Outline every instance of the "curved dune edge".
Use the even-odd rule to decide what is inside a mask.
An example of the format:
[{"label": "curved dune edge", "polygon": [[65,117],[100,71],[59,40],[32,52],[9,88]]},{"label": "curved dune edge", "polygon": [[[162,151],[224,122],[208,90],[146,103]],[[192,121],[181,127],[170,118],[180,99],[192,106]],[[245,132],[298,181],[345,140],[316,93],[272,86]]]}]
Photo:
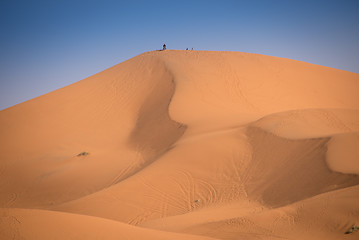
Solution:
[{"label": "curved dune edge", "polygon": [[278,136],[290,139],[298,139],[315,138],[328,137],[339,134],[355,132],[359,132],[359,109],[297,109],[299,110],[294,110],[271,114],[266,116],[251,124],[253,126],[259,127]]},{"label": "curved dune edge", "polygon": [[[42,239],[55,238],[41,226],[48,226],[57,233],[55,221],[64,225],[62,239],[75,238],[83,234],[87,223],[105,239],[112,233],[116,236],[131,239],[189,239],[185,236],[146,230],[135,226],[214,237],[218,239],[332,239],[341,237],[344,228],[359,221],[357,206],[359,178],[356,167],[358,151],[359,74],[281,58],[236,52],[182,51],[169,50],[144,53],[79,82],[0,112],[0,206],[6,209],[4,216],[11,234],[20,231],[31,238]],[[23,219],[24,225],[11,218],[9,214]],[[339,220],[327,221],[331,215]],[[59,211],[30,210],[35,208]],[[32,222],[39,222],[32,228]],[[320,222],[315,224],[311,218]]]},{"label": "curved dune edge", "polygon": [[326,160],[329,168],[333,171],[348,174],[359,174],[358,160],[359,158],[359,140],[358,136],[359,130],[359,110],[351,109],[305,109],[301,110],[296,110],[277,113],[266,116],[250,125],[257,127],[281,137],[289,139],[305,139],[330,137],[327,147]]},{"label": "curved dune edge", "polygon": [[213,240],[214,238],[198,236],[187,234],[172,233],[148,229],[141,228],[110,220],[96,217],[80,215],[75,214],[33,209],[0,209],[0,217],[1,221],[0,230],[0,235],[1,239],[27,239],[31,240],[46,239],[85,239],[142,239],[147,240],[156,239],[174,239]]}]

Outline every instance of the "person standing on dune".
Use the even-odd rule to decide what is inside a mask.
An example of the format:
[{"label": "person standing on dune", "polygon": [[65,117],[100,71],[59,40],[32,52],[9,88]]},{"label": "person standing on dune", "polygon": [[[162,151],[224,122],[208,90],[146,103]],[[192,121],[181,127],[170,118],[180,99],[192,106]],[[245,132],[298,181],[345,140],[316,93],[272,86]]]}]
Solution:
[{"label": "person standing on dune", "polygon": [[166,50],[166,44],[163,44],[163,50]]}]

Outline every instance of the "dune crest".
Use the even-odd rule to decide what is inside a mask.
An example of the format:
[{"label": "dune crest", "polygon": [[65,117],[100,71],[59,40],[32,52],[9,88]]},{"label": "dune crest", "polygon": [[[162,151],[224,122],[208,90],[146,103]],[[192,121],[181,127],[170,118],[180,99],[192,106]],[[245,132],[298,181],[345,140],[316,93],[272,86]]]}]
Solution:
[{"label": "dune crest", "polygon": [[[350,239],[343,233],[359,222],[358,208],[359,164],[359,74],[292,60],[255,54],[232,52],[186,51],[165,50],[144,53],[79,82],[7,109],[0,112],[0,197],[2,237],[6,239],[47,239],[55,236],[60,239],[90,239],[97,234],[103,239],[125,238],[130,239],[337,239]],[[65,224],[57,229],[59,222]]]}]

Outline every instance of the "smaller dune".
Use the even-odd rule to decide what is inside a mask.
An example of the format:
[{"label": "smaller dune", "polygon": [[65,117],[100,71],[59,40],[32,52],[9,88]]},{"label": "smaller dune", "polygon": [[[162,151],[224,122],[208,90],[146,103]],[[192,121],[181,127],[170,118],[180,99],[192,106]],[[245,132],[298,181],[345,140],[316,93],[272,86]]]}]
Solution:
[{"label": "smaller dune", "polygon": [[85,239],[89,240],[102,239],[116,240],[121,239],[164,240],[170,239],[177,240],[189,239],[190,240],[215,240],[208,237],[195,236],[187,234],[171,233],[137,227],[110,220],[96,217],[42,210],[32,209],[17,209],[0,209],[0,239],[18,239],[37,240],[41,239],[64,240],[72,240]]},{"label": "smaller dune", "polygon": [[316,138],[329,137],[334,135],[346,133],[359,132],[359,110],[355,109],[300,109],[296,110],[275,113],[268,115],[253,123],[252,126],[259,127],[278,136],[290,139],[297,139]]}]

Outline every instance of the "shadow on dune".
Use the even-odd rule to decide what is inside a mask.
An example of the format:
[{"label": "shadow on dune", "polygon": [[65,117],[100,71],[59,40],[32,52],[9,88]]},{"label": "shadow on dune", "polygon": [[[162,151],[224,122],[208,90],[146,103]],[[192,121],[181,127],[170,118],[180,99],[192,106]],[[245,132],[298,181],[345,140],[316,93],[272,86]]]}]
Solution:
[{"label": "shadow on dune", "polygon": [[165,76],[160,79],[154,79],[155,86],[150,91],[139,111],[137,120],[134,129],[129,138],[129,143],[132,148],[141,153],[143,160],[143,167],[147,166],[170,149],[173,144],[183,135],[186,129],[186,126],[171,119],[168,111],[171,100],[175,92],[175,84],[173,80],[173,76],[165,70]]},{"label": "shadow on dune", "polygon": [[299,201],[323,193],[359,184],[359,176],[352,174],[344,174],[331,171],[326,164],[326,159],[327,143],[331,138],[323,138],[296,140],[291,140],[279,137],[258,128],[252,127],[248,127],[247,134],[250,143],[253,149],[253,157],[251,161],[243,170],[243,180],[247,189],[248,196],[253,199],[259,200],[269,207],[279,207]]}]

